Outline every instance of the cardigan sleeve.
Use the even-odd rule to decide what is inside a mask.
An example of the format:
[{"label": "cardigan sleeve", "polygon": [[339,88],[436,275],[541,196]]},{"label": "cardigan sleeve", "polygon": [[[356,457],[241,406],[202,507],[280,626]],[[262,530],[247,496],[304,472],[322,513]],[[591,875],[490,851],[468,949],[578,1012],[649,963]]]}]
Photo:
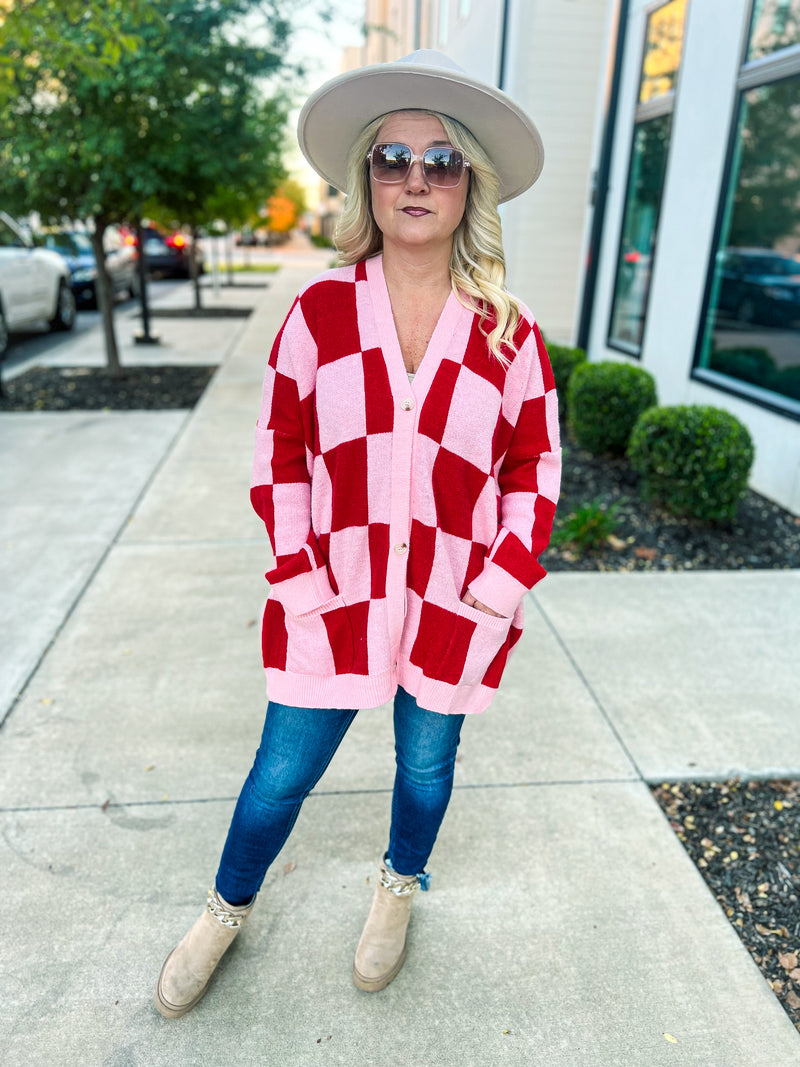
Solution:
[{"label": "cardigan sleeve", "polygon": [[549,543],[560,484],[561,460],[557,399],[555,384],[545,346],[538,328],[535,324],[527,342],[531,347],[530,370],[517,420],[498,473],[500,496],[500,519],[498,531],[486,557],[483,570],[469,585],[469,590],[476,599],[505,617],[511,617],[526,592],[547,573],[537,559]]},{"label": "cardigan sleeve", "polygon": [[311,522],[311,463],[314,431],[313,390],[317,348],[305,322],[299,298],[294,304],[273,345],[265,374],[261,407],[256,427],[256,439],[250,495],[253,508],[265,523],[276,565],[265,575],[271,586],[271,595],[294,616],[313,610],[336,596]]}]

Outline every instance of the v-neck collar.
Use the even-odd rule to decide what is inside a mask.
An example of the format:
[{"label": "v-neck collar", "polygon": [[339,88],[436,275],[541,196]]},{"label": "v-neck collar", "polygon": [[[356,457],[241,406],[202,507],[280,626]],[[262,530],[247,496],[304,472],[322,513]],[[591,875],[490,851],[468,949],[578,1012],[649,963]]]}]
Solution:
[{"label": "v-neck collar", "polygon": [[417,396],[426,393],[445,354],[452,351],[453,335],[460,323],[464,325],[471,321],[473,313],[463,306],[451,289],[432,334],[424,355],[416,371],[413,382],[409,382],[400,346],[388,291],[382,265],[382,253],[366,260],[366,272],[378,336],[385,357],[390,384],[394,395],[405,396],[410,388]]}]

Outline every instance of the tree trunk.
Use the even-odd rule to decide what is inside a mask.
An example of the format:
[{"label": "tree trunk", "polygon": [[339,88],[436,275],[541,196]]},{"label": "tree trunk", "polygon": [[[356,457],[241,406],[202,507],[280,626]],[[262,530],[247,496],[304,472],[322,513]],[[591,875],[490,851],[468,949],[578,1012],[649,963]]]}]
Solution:
[{"label": "tree trunk", "polygon": [[114,297],[112,283],[107,269],[103,238],[107,225],[103,216],[94,216],[94,230],[91,236],[97,271],[95,286],[104,332],[107,366],[113,376],[118,377],[122,375],[122,368],[120,363],[114,324]]},{"label": "tree trunk", "polygon": [[196,227],[192,225],[191,229],[192,243],[192,247],[190,259],[190,275],[194,286],[195,304],[195,310],[199,311],[202,309],[200,280],[196,250],[198,246],[198,231]]},{"label": "tree trunk", "polygon": [[225,240],[227,276],[227,284],[233,286],[235,282],[233,268],[233,233],[228,229]]}]

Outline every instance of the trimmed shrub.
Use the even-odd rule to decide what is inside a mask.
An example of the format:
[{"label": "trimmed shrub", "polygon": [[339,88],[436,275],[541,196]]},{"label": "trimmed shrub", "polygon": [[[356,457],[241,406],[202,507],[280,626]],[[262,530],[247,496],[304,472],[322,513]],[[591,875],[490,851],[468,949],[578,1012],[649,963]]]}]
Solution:
[{"label": "trimmed shrub", "polygon": [[597,456],[607,453],[624,455],[636,420],[643,412],[657,403],[656,387],[653,376],[641,367],[612,361],[579,363],[574,369],[569,380],[568,395],[569,422],[579,445]]},{"label": "trimmed shrub", "polygon": [[568,408],[568,388],[569,380],[575,367],[587,360],[586,352],[582,349],[548,343],[547,348],[553,372],[559,404],[561,418],[566,420]]},{"label": "trimmed shrub", "polygon": [[644,499],[660,503],[673,514],[691,516],[713,524],[735,519],[740,497],[746,488],[754,457],[754,447],[748,429],[728,411],[709,406],[691,405],[651,408],[640,417],[631,436],[628,454],[632,467],[641,477],[641,491]]}]

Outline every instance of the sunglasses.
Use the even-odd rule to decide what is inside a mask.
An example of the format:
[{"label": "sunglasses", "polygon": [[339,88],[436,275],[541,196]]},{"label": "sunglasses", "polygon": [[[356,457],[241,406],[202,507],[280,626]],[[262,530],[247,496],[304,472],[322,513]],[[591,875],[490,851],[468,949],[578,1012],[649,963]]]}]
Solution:
[{"label": "sunglasses", "polygon": [[415,155],[409,146],[398,143],[374,144],[367,156],[372,176],[376,181],[384,183],[397,183],[405,181],[414,163],[420,162],[424,179],[430,185],[443,188],[451,188],[459,185],[465,169],[471,165],[461,152],[451,147],[443,146],[430,147],[420,155]]}]

